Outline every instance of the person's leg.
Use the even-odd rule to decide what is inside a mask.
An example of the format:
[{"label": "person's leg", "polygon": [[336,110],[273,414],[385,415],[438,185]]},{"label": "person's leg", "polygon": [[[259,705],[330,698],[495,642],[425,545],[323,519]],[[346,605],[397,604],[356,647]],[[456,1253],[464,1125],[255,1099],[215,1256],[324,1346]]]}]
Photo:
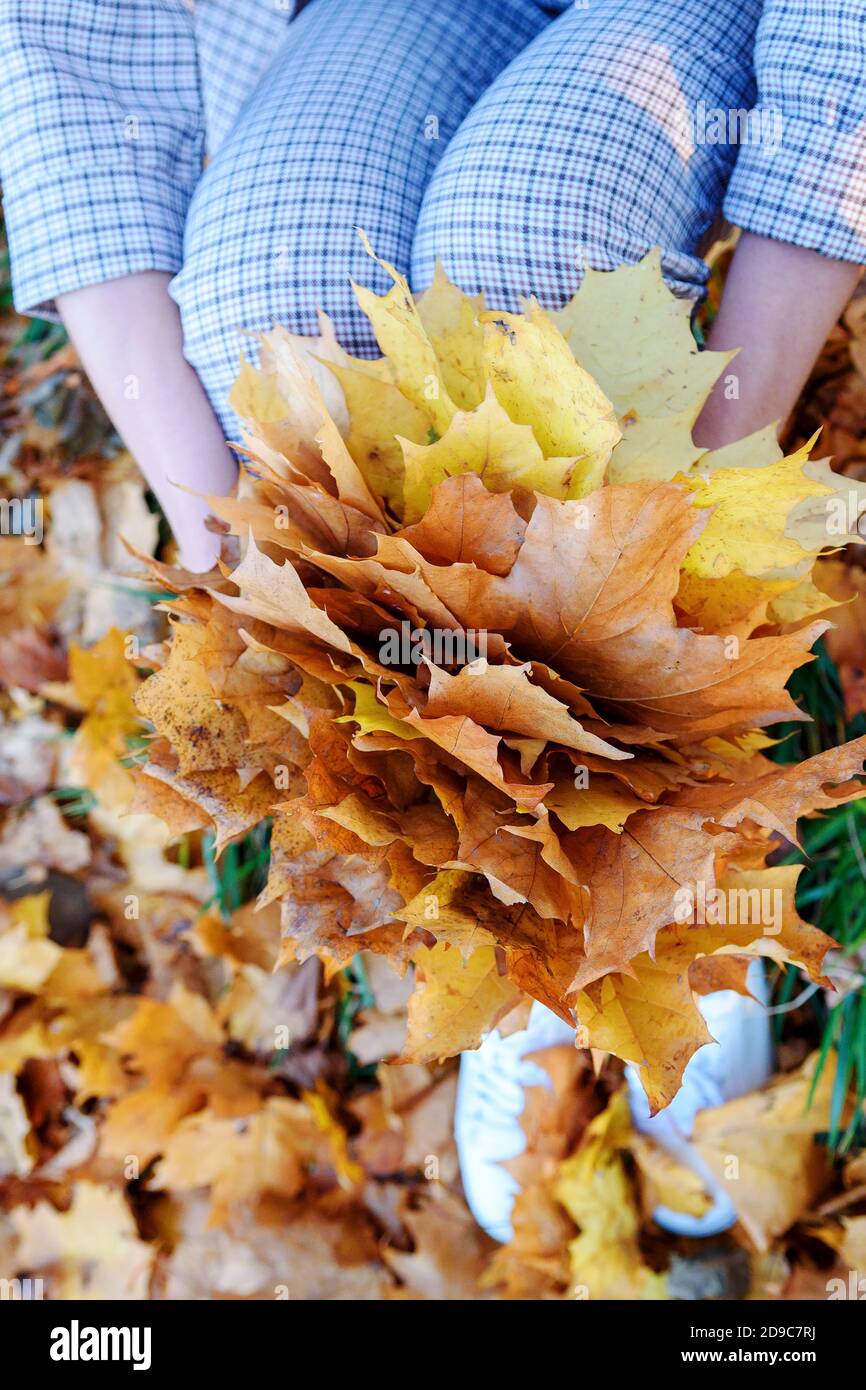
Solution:
[{"label": "person's leg", "polygon": [[[772,1072],[772,1040],[766,1005],[768,994],[763,964],[756,961],[750,969],[749,984],[754,1000],[728,990],[716,992],[697,1001],[715,1042],[700,1049],[686,1066],[681,1089],[666,1109],[651,1117],[638,1066],[630,1065],[625,1071],[634,1126],[667,1149],[675,1159],[697,1170],[712,1201],[706,1213],[698,1218],[659,1206],[654,1214],[657,1223],[676,1234],[708,1237],[728,1228],[735,1219],[735,1210],[724,1187],[697,1157],[690,1143],[696,1114],[761,1086]],[[503,1165],[523,1152],[526,1139],[520,1123],[527,1086],[550,1085],[549,1076],[533,1057],[551,1046],[574,1044],[574,1029],[538,1002],[534,1002],[527,1028],[503,1037],[494,1029],[478,1050],[465,1053],[461,1059],[455,1121],[455,1134],[465,1195],[476,1220],[493,1238],[503,1242],[511,1238],[511,1209],[520,1186]]]},{"label": "person's leg", "polygon": [[697,1001],[715,1043],[706,1045],[693,1056],[685,1070],[682,1086],[670,1106],[652,1117],[636,1066],[626,1069],[632,1115],[636,1127],[697,1172],[713,1202],[704,1216],[696,1217],[664,1207],[655,1209],[655,1220],[667,1230],[687,1236],[714,1235],[730,1227],[737,1216],[725,1186],[702,1163],[689,1143],[698,1112],[715,1107],[762,1086],[773,1071],[773,1046],[768,1008],[769,991],[763,962],[754,961],[749,970],[748,982],[753,1000],[731,990],[717,991]]},{"label": "person's leg", "polygon": [[243,331],[281,324],[298,333],[315,334],[318,307],[332,315],[340,342],[357,355],[377,352],[368,322],[354,300],[349,277],[384,293],[390,282],[363,250],[355,228],[365,229],[377,254],[408,272],[412,239],[422,196],[443,149],[480,93],[550,20],[533,0],[443,0],[431,7],[405,0],[315,0],[289,27],[278,54],[202,177],[188,215],[184,266],[172,287],[182,315],[186,353],[229,435],[238,431],[225,399],[237,372]]},{"label": "person's leg", "polygon": [[[451,141],[425,195],[413,248],[413,289],[428,286],[438,256],[451,277],[467,292],[484,291],[489,306],[517,310],[521,296],[533,294],[547,307],[560,307],[579,285],[581,264],[609,270],[660,246],[665,277],[677,292],[697,298],[708,276],[699,250],[718,213],[737,149],[716,139],[721,112],[725,133],[736,125],[736,111],[753,103],[752,46],[762,0],[727,0],[711,9],[701,0],[594,0],[586,9],[570,6],[492,84]],[[536,1003],[528,1029],[504,1039],[495,1034],[462,1059],[456,1130],[466,1195],[479,1222],[498,1239],[508,1238],[515,1184],[500,1164],[521,1151],[525,1139],[519,1125],[524,1085],[542,1082],[545,1074],[525,1056],[574,1035],[569,1027]],[[769,1023],[761,1006],[727,992],[701,1002],[717,1045],[702,1048],[691,1061],[682,1091],[665,1114],[650,1121],[635,1069],[629,1071],[635,1123],[683,1157],[696,1111],[763,1083],[771,1065]],[[715,1203],[706,1221],[685,1223],[692,1235],[723,1229],[734,1217],[724,1193],[714,1190]],[[659,1211],[657,1218],[683,1230],[679,1217]]]},{"label": "person's leg", "polygon": [[680,294],[699,296],[708,276],[699,248],[717,216],[736,155],[735,145],[719,139],[718,112],[734,112],[755,102],[752,49],[763,0],[723,0],[711,7],[702,0],[593,0],[584,8],[558,1],[563,13],[494,81],[451,141],[425,195],[413,249],[412,287],[418,292],[430,284],[437,255],[450,275],[467,293],[483,290],[491,307],[517,309],[520,296],[534,294],[545,307],[560,307],[577,289],[582,262],[604,270],[638,259],[654,246],[661,246],[665,277]]}]

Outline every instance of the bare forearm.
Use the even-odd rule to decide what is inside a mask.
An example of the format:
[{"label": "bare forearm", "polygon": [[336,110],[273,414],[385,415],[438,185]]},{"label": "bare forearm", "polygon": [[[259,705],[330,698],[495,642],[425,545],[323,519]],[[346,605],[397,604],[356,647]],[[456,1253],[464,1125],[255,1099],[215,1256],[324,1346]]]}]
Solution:
[{"label": "bare forearm", "polygon": [[181,549],[183,563],[192,570],[208,569],[217,555],[217,541],[203,526],[209,507],[174,484],[206,494],[225,494],[234,486],[237,470],[218,423],[197,376],[183,356],[182,333],[178,310],[168,293],[170,274],[150,270],[59,295],[58,309],[100,399],[159,500]]},{"label": "bare forearm", "polygon": [[715,350],[741,348],[704,408],[695,430],[695,441],[708,448],[719,447],[773,422],[784,425],[830,332],[854,290],[863,268],[848,262],[835,261],[810,250],[744,233],[734,254],[718,315],[710,332],[708,346]]}]

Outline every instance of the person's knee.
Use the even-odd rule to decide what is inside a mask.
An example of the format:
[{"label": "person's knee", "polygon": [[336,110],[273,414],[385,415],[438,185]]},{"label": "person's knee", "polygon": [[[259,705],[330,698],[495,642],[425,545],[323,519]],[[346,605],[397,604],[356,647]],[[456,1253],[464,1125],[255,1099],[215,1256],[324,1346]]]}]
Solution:
[{"label": "person's knee", "polygon": [[299,334],[316,334],[318,308],[330,314],[341,344],[356,355],[371,356],[378,351],[368,322],[354,299],[351,278],[383,294],[391,287],[387,274],[366,255],[355,229],[364,228],[376,253],[406,273],[422,195],[441,153],[477,95],[548,20],[533,0],[492,0],[470,7],[462,0],[445,0],[434,8],[406,6],[405,0],[359,0],[348,8],[339,0],[317,0],[297,25],[290,25],[279,57],[249,101],[199,182],[187,219],[185,263],[173,286],[183,317],[188,354],[210,390],[220,388],[238,352],[238,329],[260,330],[278,322]]},{"label": "person's knee", "polygon": [[499,77],[466,119],[446,152],[425,195],[413,246],[412,277],[416,291],[429,284],[437,256],[455,281],[470,293],[484,290],[494,307],[516,308],[521,297],[533,293],[549,308],[562,304],[577,289],[583,264],[606,270],[638,259],[654,246],[661,247],[663,272],[674,289],[688,297],[701,294],[707,274],[700,252],[705,235],[717,214],[735,150],[689,142],[688,111],[699,98],[738,105],[749,99],[752,77],[742,53],[760,8],[757,0],[744,3],[742,25],[722,42],[720,54],[709,51],[696,4],[677,7],[637,0],[611,17],[602,6],[584,13],[572,10],[554,23]]},{"label": "person's knee", "polygon": [[354,227],[365,224],[374,245],[399,264],[407,262],[410,230],[395,236],[395,229],[371,207],[356,206],[354,216],[347,216],[336,187],[317,186],[310,159],[292,158],[291,141],[265,148],[254,165],[246,142],[230,140],[224,145],[201,179],[187,215],[183,266],[170,289],[179,307],[184,337],[184,351],[224,423],[233,421],[226,399],[238,370],[241,354],[256,362],[258,353],[257,334],[279,324],[300,335],[316,335],[319,330],[318,313],[321,309],[331,317],[339,341],[354,355],[373,356],[377,351],[374,335],[352,292],[351,279],[385,292],[389,285],[383,272],[367,256]]}]

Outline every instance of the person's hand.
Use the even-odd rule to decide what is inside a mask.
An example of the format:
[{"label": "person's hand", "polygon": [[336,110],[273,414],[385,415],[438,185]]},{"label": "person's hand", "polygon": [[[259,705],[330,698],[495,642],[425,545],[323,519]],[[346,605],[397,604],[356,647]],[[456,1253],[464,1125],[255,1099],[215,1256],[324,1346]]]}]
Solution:
[{"label": "person's hand", "polygon": [[201,494],[226,495],[236,483],[237,468],[198,377],[184,357],[179,311],[168,293],[169,273],[146,271],[59,295],[58,309],[98,396],[157,497],[177,541],[183,566],[197,573],[211,568],[219,555],[219,538],[204,527],[209,510],[205,500],[181,489],[190,488]]},{"label": "person's hand", "polygon": [[695,426],[695,442],[710,450],[731,443],[773,422],[782,429],[828,336],[852,294],[863,269],[849,262],[832,260],[816,252],[744,232],[736,248],[726,281],[719,312],[708,337],[708,347],[714,350],[741,349],[721,377]]}]

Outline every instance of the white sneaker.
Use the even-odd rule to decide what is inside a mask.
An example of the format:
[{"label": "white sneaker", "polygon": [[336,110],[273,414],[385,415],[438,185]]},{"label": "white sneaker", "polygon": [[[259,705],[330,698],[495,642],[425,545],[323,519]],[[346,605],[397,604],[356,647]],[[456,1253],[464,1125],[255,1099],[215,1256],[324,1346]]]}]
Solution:
[{"label": "white sneaker", "polygon": [[[531,1010],[528,1027],[504,1039],[494,1030],[478,1050],[462,1054],[455,1117],[455,1134],[465,1195],[476,1222],[495,1239],[504,1242],[512,1239],[511,1212],[519,1184],[501,1165],[522,1152],[526,1141],[520,1122],[526,1086],[551,1084],[546,1072],[525,1056],[554,1045],[573,1041],[573,1029],[536,1001]],[[635,1066],[626,1068],[633,1124],[701,1176],[714,1205],[700,1218],[659,1206],[653,1214],[658,1224],[672,1233],[688,1236],[713,1236],[733,1225],[737,1215],[724,1190],[700,1160],[689,1142],[697,1113],[762,1086],[772,1074],[773,1060],[770,1021],[764,1005],[732,991],[720,991],[697,1001],[716,1043],[701,1047],[686,1067],[680,1092],[666,1109],[653,1118]],[[750,970],[748,987],[765,1004],[768,998],[763,965],[756,960]]]},{"label": "white sneaker", "polygon": [[497,1241],[506,1242],[512,1238],[511,1212],[519,1184],[501,1164],[523,1152],[526,1137],[518,1122],[524,1106],[526,1086],[550,1085],[550,1078],[540,1066],[525,1059],[525,1054],[563,1043],[573,1043],[574,1030],[537,1001],[532,1006],[528,1027],[504,1038],[494,1029],[477,1050],[466,1052],[461,1056],[454,1126],[464,1192],[470,1209],[478,1224]]}]

